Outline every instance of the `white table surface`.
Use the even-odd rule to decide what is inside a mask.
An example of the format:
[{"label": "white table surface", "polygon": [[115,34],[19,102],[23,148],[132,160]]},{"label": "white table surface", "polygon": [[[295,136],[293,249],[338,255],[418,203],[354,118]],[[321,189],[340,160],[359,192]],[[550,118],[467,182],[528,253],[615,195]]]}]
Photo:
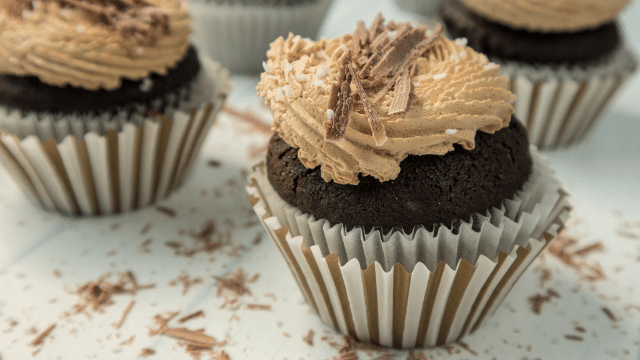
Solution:
[{"label": "white table surface", "polygon": [[[236,118],[223,112],[208,136],[192,176],[181,189],[159,204],[174,210],[178,216],[170,217],[153,207],[123,215],[94,218],[71,218],[46,212],[28,202],[0,168],[0,359],[136,359],[144,347],[157,351],[150,359],[191,359],[173,338],[148,336],[154,314],[180,310],[180,316],[202,309],[206,316],[183,324],[190,329],[204,328],[207,334],[229,343],[221,348],[233,359],[331,359],[338,356],[338,344],[342,337],[320,321],[306,305],[286,265],[253,214],[244,189],[246,171],[257,159],[250,152],[266,143],[268,137]],[[428,359],[639,359],[640,343],[640,144],[640,77],[636,76],[616,102],[593,137],[578,147],[547,155],[572,197],[575,208],[566,235],[578,240],[572,251],[600,241],[604,249],[579,259],[590,265],[600,264],[607,279],[591,282],[582,279],[586,273],[576,271],[548,253],[536,260],[512,291],[498,311],[480,330],[464,339],[471,352],[457,346],[420,351]],[[111,272],[113,282],[118,274],[131,270],[141,284],[154,283],[157,287],[132,295],[117,295],[104,312],[64,316],[80,299],[72,291],[79,285]],[[417,21],[415,16],[400,9],[392,1],[335,0],[320,34],[329,37],[352,31],[358,18],[370,22],[378,11],[383,11],[388,19]],[[240,298],[243,305],[237,310],[221,309],[224,300],[216,296],[216,282],[211,276],[222,276],[241,268],[249,275],[259,274],[258,280],[249,286],[251,295]],[[216,223],[216,234],[230,234],[227,243],[216,251],[187,257],[177,255],[164,243],[177,240],[190,248],[194,242],[187,232],[199,232],[210,218]],[[256,76],[234,76],[235,86],[228,102],[233,108],[256,112],[268,123],[270,116],[255,93]],[[622,17],[629,45],[640,50],[640,6],[636,1]],[[549,287],[560,294],[535,315],[527,299],[537,294],[545,294]],[[169,286],[170,281],[185,273],[202,281],[183,295],[181,286]],[[392,359],[408,359],[409,351],[358,351],[359,359],[371,359],[388,353]],[[39,332],[55,322],[56,327],[40,347],[28,346],[35,336],[29,332],[32,327]],[[113,326],[132,299],[136,303],[120,330]],[[271,304],[271,310],[246,310],[246,303]],[[313,347],[301,340],[311,329],[315,332]],[[542,269],[550,270],[551,280],[541,285]],[[147,253],[141,250],[141,243],[151,238]],[[616,317],[614,322],[601,309],[608,308]],[[209,160],[220,160],[221,167],[208,166]],[[118,345],[133,336],[129,345]],[[571,340],[571,336],[581,336],[583,341]],[[263,240],[254,244],[257,235]]]}]

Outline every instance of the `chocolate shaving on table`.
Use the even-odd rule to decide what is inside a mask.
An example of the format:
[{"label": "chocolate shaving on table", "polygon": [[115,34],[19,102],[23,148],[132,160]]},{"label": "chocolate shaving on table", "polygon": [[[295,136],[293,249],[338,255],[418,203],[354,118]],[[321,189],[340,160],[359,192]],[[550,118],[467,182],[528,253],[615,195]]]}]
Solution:
[{"label": "chocolate shaving on table", "polygon": [[367,98],[366,93],[363,86],[358,77],[355,70],[351,64],[347,64],[347,68],[352,76],[352,80],[355,84],[359,95],[365,110],[365,114],[368,120],[370,127],[372,131],[372,135],[377,146],[381,146],[387,141],[386,131],[384,127],[380,121],[371,104]]},{"label": "chocolate shaving on table", "polygon": [[[170,34],[169,19],[169,12],[143,0],[45,0],[45,2],[58,2],[62,7],[71,8],[75,8],[83,10],[95,18],[95,21],[105,25],[119,33],[124,37],[133,37],[145,44],[152,45],[156,43],[157,39],[156,32],[160,31],[165,34]],[[10,7],[10,11],[18,16],[22,16],[24,12],[33,10],[33,0],[20,0],[18,1],[13,1]]]},{"label": "chocolate shaving on table", "polygon": [[[363,22],[359,21],[352,38],[352,49],[344,55],[339,64],[340,71],[336,82],[332,84],[327,109],[334,111],[334,117],[325,122],[325,141],[341,141],[345,139],[347,129],[350,123],[350,113],[353,108],[353,97],[350,87],[353,83],[362,102],[376,145],[381,146],[387,141],[386,132],[372,105],[382,100],[390,91],[394,90],[394,95],[388,111],[389,115],[405,114],[409,110],[413,97],[411,79],[417,70],[416,61],[430,50],[440,38],[444,31],[441,24],[428,34],[425,26],[414,28],[407,22],[399,23],[389,22],[385,28],[383,15],[378,14],[370,28],[366,29]],[[392,40],[388,35],[392,30],[397,33]],[[374,92],[370,101],[367,96],[367,91]]]}]

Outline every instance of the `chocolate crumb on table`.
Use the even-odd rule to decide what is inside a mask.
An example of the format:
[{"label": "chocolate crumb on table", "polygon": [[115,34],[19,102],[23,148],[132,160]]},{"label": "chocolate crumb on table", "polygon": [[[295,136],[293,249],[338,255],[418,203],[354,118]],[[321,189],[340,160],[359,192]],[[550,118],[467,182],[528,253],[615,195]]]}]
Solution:
[{"label": "chocolate crumb on table", "polygon": [[30,346],[34,346],[33,347],[42,345],[44,341],[50,334],[54,329],[56,326],[56,324],[51,324],[50,326],[41,333],[31,342],[30,341]]},{"label": "chocolate crumb on table", "polygon": [[214,338],[204,333],[205,329],[193,330],[181,327],[171,327],[168,325],[170,321],[178,315],[178,312],[171,312],[166,317],[159,314],[155,315],[154,319],[158,327],[155,329],[150,329],[149,334],[150,336],[163,335],[179,340],[178,345],[182,346],[193,359],[200,359],[201,355],[206,352],[211,353],[215,346],[221,346],[226,342],[220,343]]},{"label": "chocolate crumb on table", "polygon": [[147,348],[143,348],[141,351],[140,356],[145,358],[147,357],[155,354],[155,350]]},{"label": "chocolate crumb on table", "polygon": [[181,318],[177,320],[178,322],[178,323],[182,324],[190,320],[196,318],[203,317],[205,316],[203,310],[199,310],[199,311],[192,313]]},{"label": "chocolate crumb on table", "polygon": [[619,321],[610,309],[606,307],[602,307],[602,310],[607,317],[612,321],[614,322]]},{"label": "chocolate crumb on table", "polygon": [[135,303],[134,299],[133,301],[132,299],[129,304],[125,309],[119,321],[115,324],[114,325],[115,328],[118,329],[122,326],[128,315]]},{"label": "chocolate crumb on table", "polygon": [[207,165],[210,167],[215,168],[217,168],[221,166],[221,162],[219,160],[211,159],[207,161]]},{"label": "chocolate crumb on table", "polygon": [[176,218],[177,216],[177,212],[174,210],[170,208],[162,206],[156,206],[156,210],[166,215],[171,218]]},{"label": "chocolate crumb on table", "polygon": [[314,332],[313,330],[309,330],[308,334],[304,337],[303,336],[303,341],[309,345],[309,346],[313,346],[313,340]]},{"label": "chocolate crumb on table", "polygon": [[556,291],[552,289],[547,289],[547,295],[537,294],[528,298],[528,301],[531,306],[533,312],[538,315],[541,314],[542,305],[551,302],[553,297],[560,298],[560,295]]},{"label": "chocolate crumb on table", "polygon": [[247,310],[271,310],[271,305],[259,304],[247,304],[246,307]]},{"label": "chocolate crumb on table", "polygon": [[567,340],[578,341],[582,341],[585,339],[581,336],[571,335],[565,335],[565,337]]},{"label": "chocolate crumb on table", "polygon": [[181,284],[183,288],[182,291],[182,296],[186,295],[190,288],[195,285],[200,284],[203,282],[202,278],[197,277],[193,278],[191,278],[188,274],[183,272],[183,274],[175,279],[170,280],[168,284],[170,286],[175,286],[179,284]]}]

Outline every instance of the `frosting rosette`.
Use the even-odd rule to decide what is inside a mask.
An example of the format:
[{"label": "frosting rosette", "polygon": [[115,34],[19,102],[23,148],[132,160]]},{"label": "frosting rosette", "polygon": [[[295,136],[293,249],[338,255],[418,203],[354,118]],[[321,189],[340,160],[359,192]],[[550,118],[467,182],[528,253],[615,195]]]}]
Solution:
[{"label": "frosting rosette", "polygon": [[[355,34],[315,42],[291,35],[286,39],[281,37],[272,43],[257,89],[274,115],[272,127],[292,147],[299,148],[298,157],[307,168],[321,167],[322,179],[342,184],[359,184],[359,176],[373,176],[382,182],[395,179],[400,171],[400,163],[409,155],[442,155],[454,149],[454,144],[459,144],[466,149],[473,149],[476,130],[492,133],[508,125],[516,96],[508,90],[508,80],[500,75],[500,68],[467,46],[465,41],[445,39],[422,27],[415,29],[405,23],[383,28],[379,17],[368,31],[361,22]],[[342,138],[326,140],[329,129],[348,107],[348,121],[342,128]],[[338,98],[343,99],[345,91],[359,95],[334,109],[336,88],[340,88]],[[345,83],[344,76],[358,78]],[[387,78],[375,77],[376,73],[387,74]],[[370,53],[369,58],[363,57],[363,53]]]},{"label": "frosting rosette", "polygon": [[511,28],[545,33],[552,32],[572,32],[595,28],[612,21],[624,8],[630,0],[489,0],[460,0],[469,8],[486,18]]},{"label": "frosting rosette", "polygon": [[111,90],[119,87],[123,79],[138,80],[155,73],[163,75],[184,56],[189,46],[190,19],[185,2],[180,0],[101,1],[59,0],[0,1],[0,73],[22,76],[35,76],[45,83],[61,87],[67,85],[91,90],[104,89]]}]

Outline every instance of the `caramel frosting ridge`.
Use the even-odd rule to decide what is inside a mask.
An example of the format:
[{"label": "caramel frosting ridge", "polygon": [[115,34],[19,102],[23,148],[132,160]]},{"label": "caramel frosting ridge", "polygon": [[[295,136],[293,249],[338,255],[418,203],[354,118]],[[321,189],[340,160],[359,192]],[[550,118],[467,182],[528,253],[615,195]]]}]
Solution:
[{"label": "caramel frosting ridge", "polygon": [[573,32],[595,28],[610,22],[620,13],[629,2],[629,0],[459,0],[473,11],[488,19],[514,29],[520,29],[535,32],[549,33],[558,32]]},{"label": "caramel frosting ridge", "polygon": [[[508,79],[500,76],[499,66],[489,62],[486,57],[465,46],[466,41],[437,38],[429,51],[416,59],[410,78],[412,92],[411,104],[405,112],[388,114],[395,96],[393,87],[373,102],[373,110],[386,131],[386,141],[380,145],[376,144],[362,100],[357,97],[344,107],[350,112],[350,120],[342,141],[334,142],[325,141],[325,122],[339,115],[329,108],[334,84],[343,82],[345,58],[351,56],[353,36],[348,34],[341,37],[314,42],[290,34],[286,40],[282,37],[272,43],[258,89],[274,116],[272,127],[292,147],[299,148],[298,157],[307,168],[321,167],[322,179],[343,184],[358,184],[360,174],[373,176],[382,181],[394,180],[400,171],[400,162],[409,155],[441,155],[453,150],[453,144],[459,144],[466,149],[473,149],[476,130],[492,133],[508,125],[513,110],[514,94],[507,90]],[[358,94],[357,84],[350,82],[349,94]],[[375,96],[376,89],[367,89],[369,100]],[[406,91],[406,86],[398,86],[402,91]]]},{"label": "caramel frosting ridge", "polygon": [[35,76],[45,83],[61,87],[67,85],[91,90],[104,89],[111,90],[119,87],[123,79],[138,80],[155,73],[163,75],[184,56],[189,46],[188,38],[191,32],[190,23],[186,2],[179,0],[109,0],[105,1],[89,0],[27,0],[13,1],[1,0],[0,5],[0,73],[21,76]]}]

